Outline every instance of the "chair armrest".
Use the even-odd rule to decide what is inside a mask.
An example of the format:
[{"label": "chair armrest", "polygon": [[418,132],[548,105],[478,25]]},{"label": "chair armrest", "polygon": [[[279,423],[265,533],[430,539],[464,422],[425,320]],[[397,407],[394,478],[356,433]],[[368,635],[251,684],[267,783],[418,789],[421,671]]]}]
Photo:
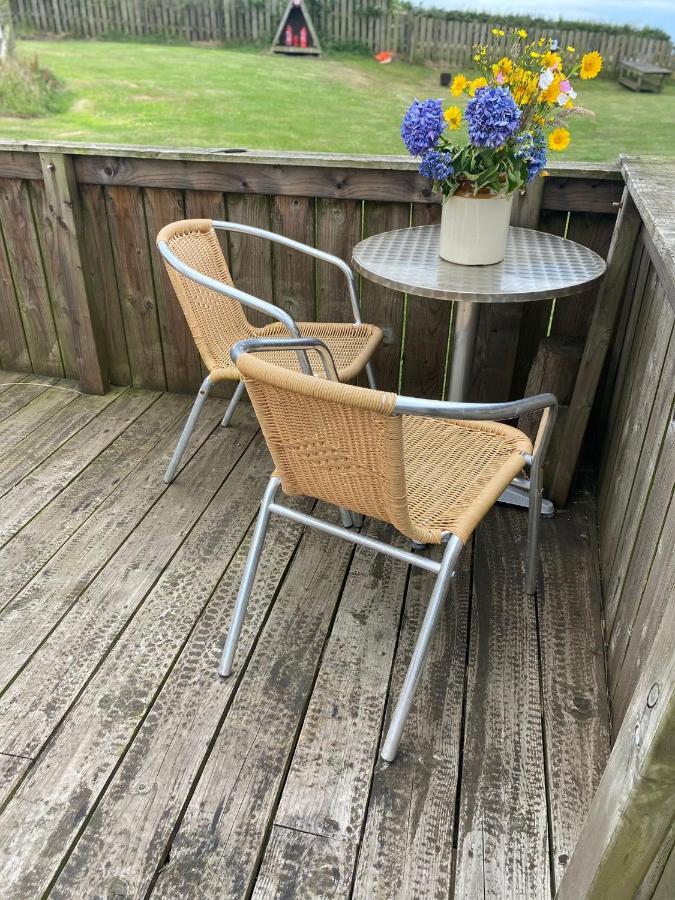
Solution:
[{"label": "chair armrest", "polygon": [[394,409],[394,413],[460,420],[495,420],[514,419],[525,413],[557,406],[557,398],[552,394],[546,393],[512,401],[497,403],[463,403],[398,396]]},{"label": "chair armrest", "polygon": [[281,350],[290,350],[301,351],[314,350],[320,355],[327,378],[337,382],[339,378],[333,357],[329,349],[320,339],[309,337],[305,338],[255,338],[245,339],[236,343],[229,352],[235,365],[241,353],[248,353]]},{"label": "chair armrest", "polygon": [[356,292],[356,285],[354,273],[350,267],[345,261],[338,257],[303,243],[269,231],[255,227],[232,222],[213,220],[214,229],[223,230],[252,235],[281,245],[313,257],[321,261],[336,267],[344,274],[347,281],[348,291],[355,324],[361,324],[361,314]]},{"label": "chair armrest", "polygon": [[[157,246],[160,253],[165,261],[178,272],[198,284],[224,296],[237,301],[248,307],[255,309],[275,319],[284,325],[293,337],[300,338],[300,332],[296,323],[290,315],[277,306],[210,277],[186,265],[172,252],[165,241],[160,241]],[[298,355],[301,362],[302,370],[307,374],[313,374],[305,354],[300,351]]]},{"label": "chair armrest", "polygon": [[493,420],[514,419],[525,413],[544,410],[534,444],[533,454],[526,457],[528,465],[539,468],[546,453],[557,414],[557,399],[551,392],[502,403],[485,404],[481,403],[464,403],[441,401],[398,396],[394,409],[394,413],[460,420]]}]

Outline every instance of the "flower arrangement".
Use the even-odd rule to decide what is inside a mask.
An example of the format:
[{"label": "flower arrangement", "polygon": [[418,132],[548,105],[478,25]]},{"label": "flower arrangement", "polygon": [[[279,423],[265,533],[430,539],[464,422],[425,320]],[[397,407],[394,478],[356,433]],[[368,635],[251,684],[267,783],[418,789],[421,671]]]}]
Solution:
[{"label": "flower arrangement", "polygon": [[[474,60],[481,75],[472,80],[458,73],[449,90],[454,97],[469,96],[463,113],[459,106],[451,105],[444,110],[440,99],[415,100],[406,111],[401,128],[402,139],[411,155],[422,157],[419,173],[432,179],[445,196],[509,195],[543,172],[547,159],[547,151],[564,151],[571,141],[567,121],[575,112],[576,93],[571,82],[577,77],[584,80],[596,77],[602,67],[602,58],[597,51],[587,53],[579,60],[574,47],[554,51],[552,40],[543,38],[528,42],[528,32],[516,27],[508,36],[502,29],[493,29],[493,36],[509,46],[505,54],[481,45],[474,46]],[[461,127],[462,121],[468,125],[468,143],[462,146],[455,143],[447,134]]]}]

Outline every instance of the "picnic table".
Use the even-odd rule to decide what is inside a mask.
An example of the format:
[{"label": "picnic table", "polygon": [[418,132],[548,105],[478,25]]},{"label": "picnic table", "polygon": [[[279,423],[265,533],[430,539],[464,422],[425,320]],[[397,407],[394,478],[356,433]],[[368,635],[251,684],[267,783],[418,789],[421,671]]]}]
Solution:
[{"label": "picnic table", "polygon": [[635,91],[652,92],[662,92],[664,80],[672,74],[671,69],[649,63],[630,60],[621,60],[619,64],[619,72],[618,81],[625,86]]}]

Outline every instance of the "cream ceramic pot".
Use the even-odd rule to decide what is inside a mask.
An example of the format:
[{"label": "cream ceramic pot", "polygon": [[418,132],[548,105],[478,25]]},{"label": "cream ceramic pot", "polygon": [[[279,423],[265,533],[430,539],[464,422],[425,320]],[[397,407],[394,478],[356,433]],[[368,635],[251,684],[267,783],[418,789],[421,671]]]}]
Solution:
[{"label": "cream ceramic pot", "polygon": [[486,265],[501,262],[504,258],[513,197],[513,193],[508,195],[492,196],[487,195],[467,196],[454,195],[444,199],[442,210],[440,244],[440,257],[447,261],[464,265]]}]

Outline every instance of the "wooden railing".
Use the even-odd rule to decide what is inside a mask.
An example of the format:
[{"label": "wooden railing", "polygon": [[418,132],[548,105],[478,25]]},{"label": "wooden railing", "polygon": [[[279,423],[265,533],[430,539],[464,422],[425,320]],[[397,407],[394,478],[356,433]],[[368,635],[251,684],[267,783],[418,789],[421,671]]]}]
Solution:
[{"label": "wooden railing", "polygon": [[611,706],[616,737],[612,753],[558,895],[561,900],[672,896],[674,869],[672,824],[675,813],[675,233],[672,222],[672,180],[675,174],[674,162],[638,160],[622,164],[628,192],[618,229],[627,237],[622,254],[628,274],[625,289],[617,295],[621,305],[596,421],[601,446],[598,493],[598,528],[607,646],[607,671]]},{"label": "wooden railing", "polygon": [[[162,36],[191,41],[222,41],[228,43],[271,42],[288,0],[181,0],[177,2],[162,0],[97,0],[10,0],[17,24],[22,31],[94,37],[103,35]],[[503,23],[427,15],[420,10],[392,10],[388,0],[342,0],[342,2],[322,3],[316,21],[321,40],[332,46],[362,46],[372,51],[391,50],[407,59],[430,60],[451,65],[471,65],[473,43],[487,44],[493,41],[492,27],[504,28]],[[561,46],[573,45],[579,50],[598,49],[602,54],[609,69],[622,57],[640,59],[666,65],[670,64],[672,46],[670,41],[628,33],[612,33],[605,31],[561,29],[552,24],[549,28],[530,28],[532,38],[549,37],[557,39]]]}]

